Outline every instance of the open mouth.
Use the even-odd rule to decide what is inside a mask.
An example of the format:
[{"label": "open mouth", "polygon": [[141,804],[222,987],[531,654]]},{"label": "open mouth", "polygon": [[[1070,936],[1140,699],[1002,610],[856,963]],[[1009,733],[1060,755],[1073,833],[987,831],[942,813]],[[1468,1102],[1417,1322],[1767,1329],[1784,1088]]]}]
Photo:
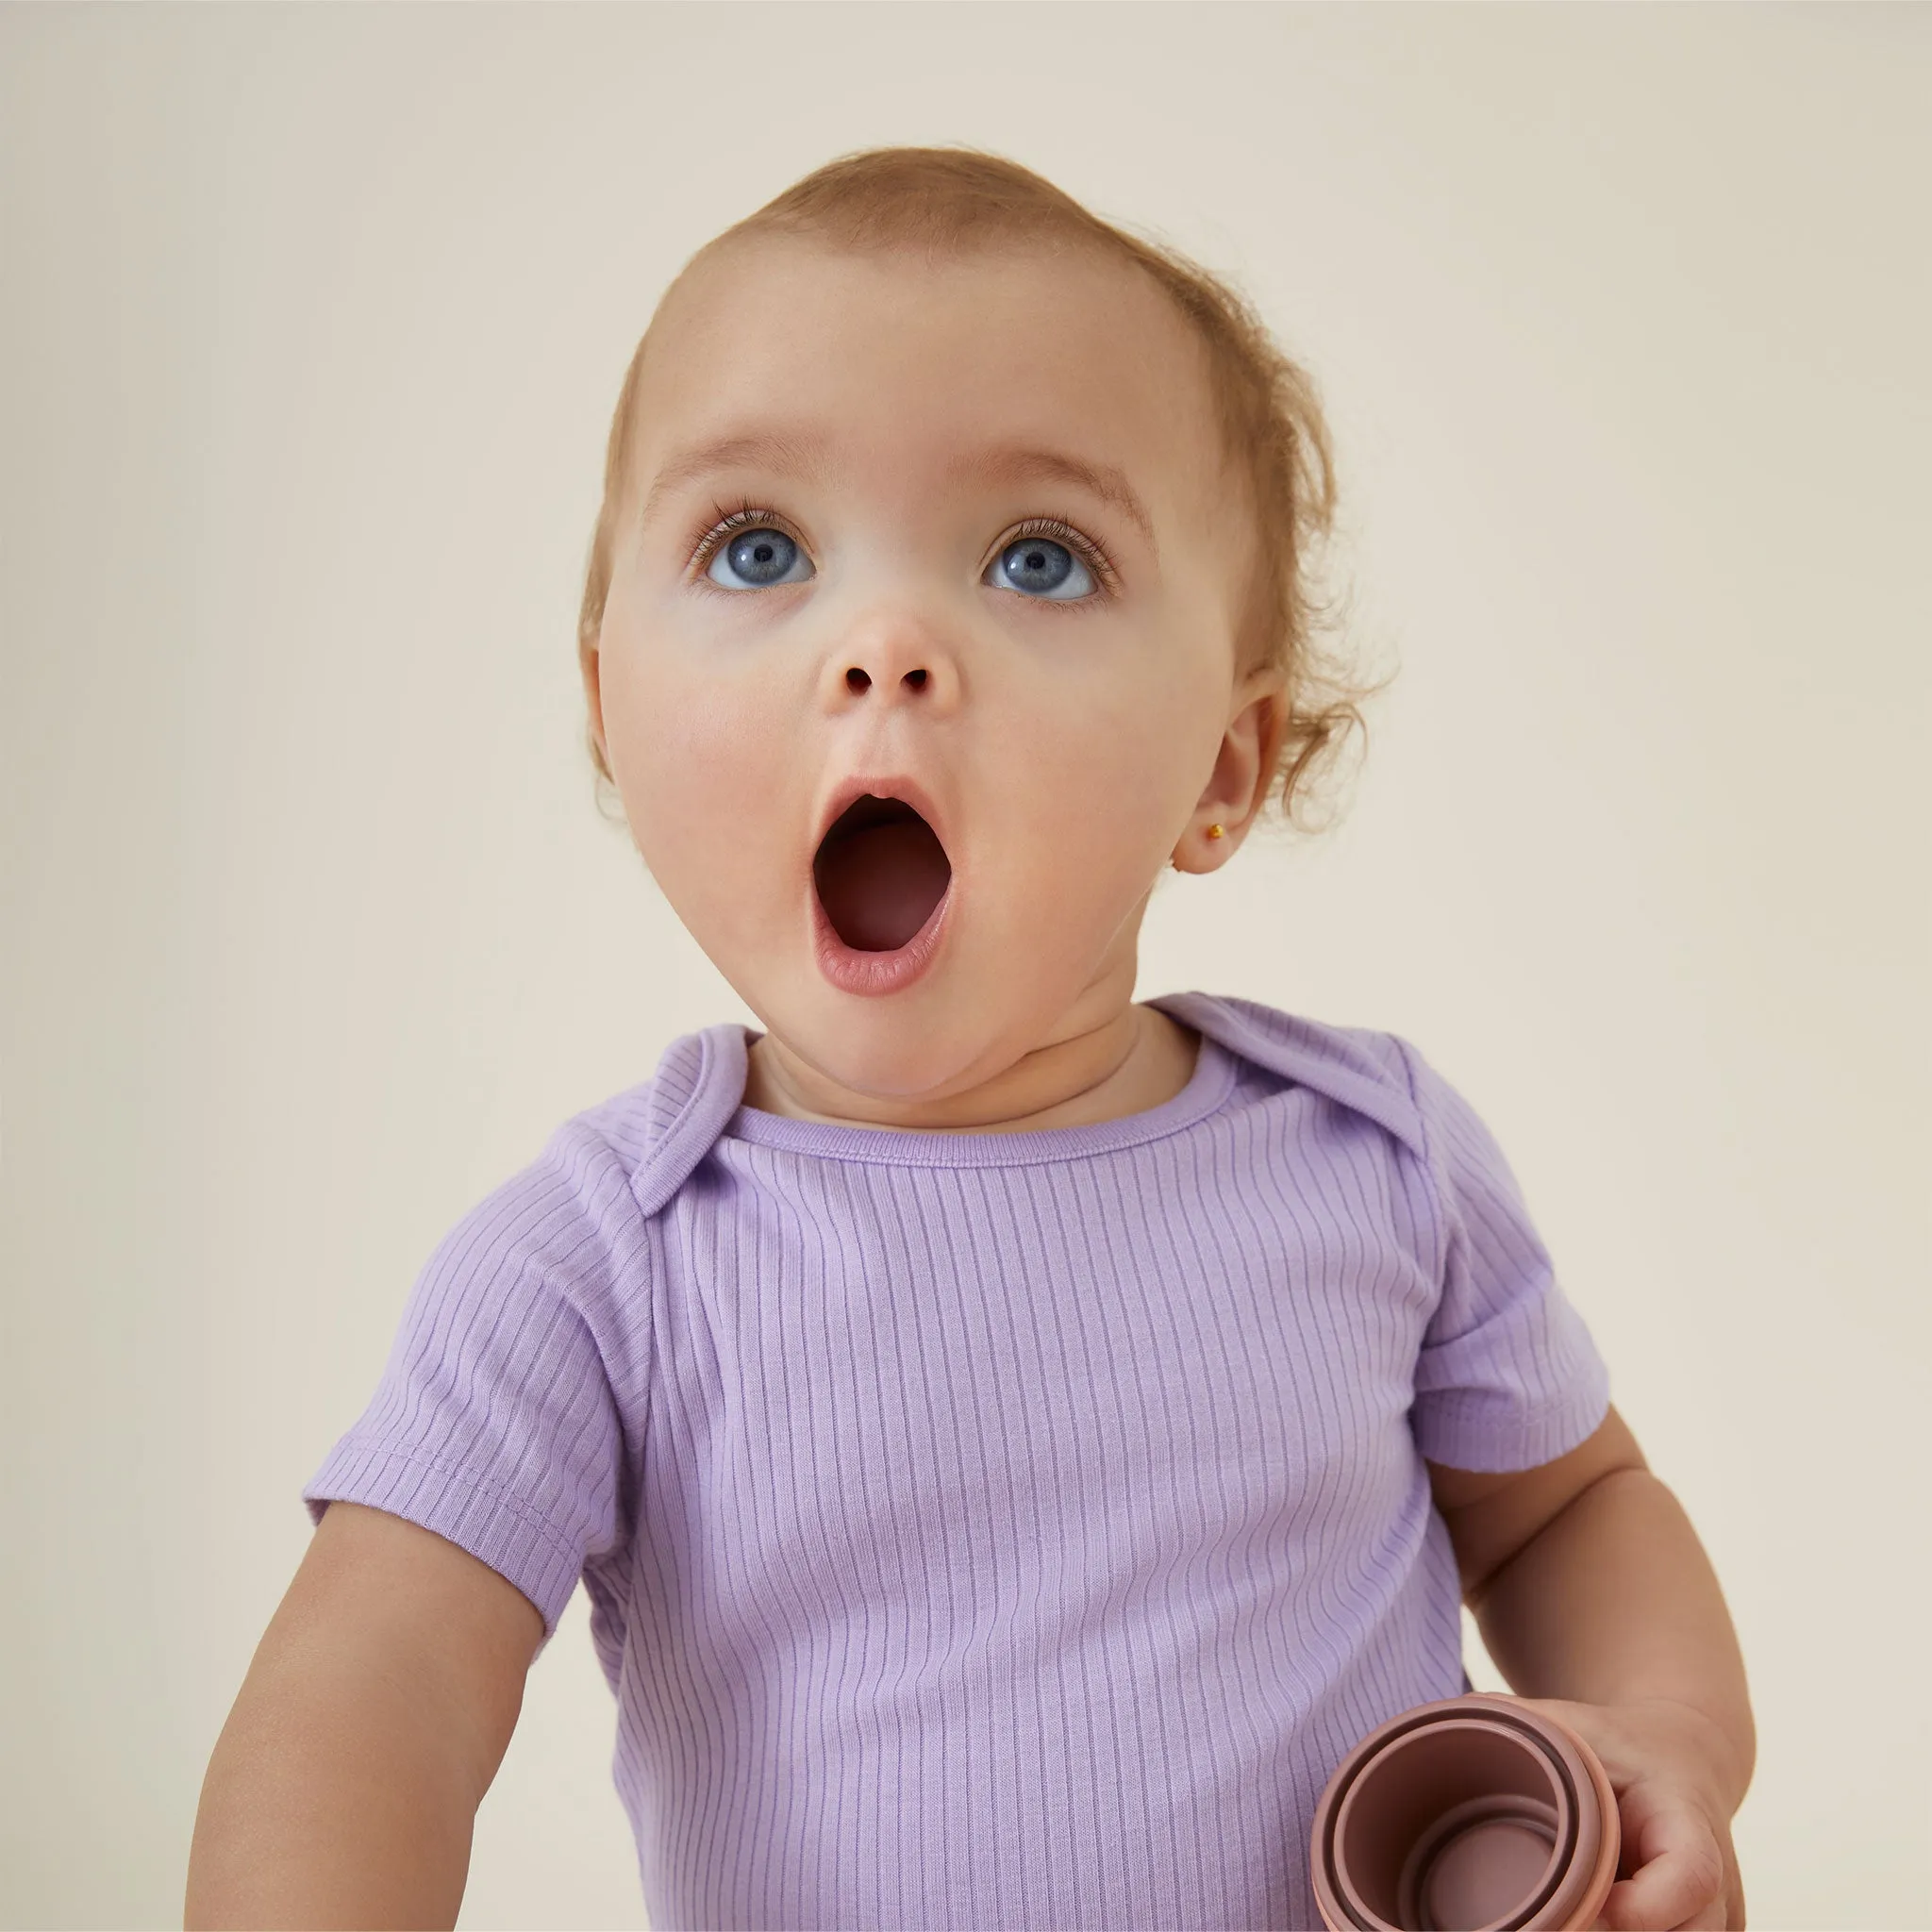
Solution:
[{"label": "open mouth", "polygon": [[924,927],[948,889],[953,868],[942,845],[924,816],[903,800],[866,793],[858,798],[828,828],[813,859],[813,874],[821,905],[834,932],[845,946],[859,952],[892,952],[904,946]]}]

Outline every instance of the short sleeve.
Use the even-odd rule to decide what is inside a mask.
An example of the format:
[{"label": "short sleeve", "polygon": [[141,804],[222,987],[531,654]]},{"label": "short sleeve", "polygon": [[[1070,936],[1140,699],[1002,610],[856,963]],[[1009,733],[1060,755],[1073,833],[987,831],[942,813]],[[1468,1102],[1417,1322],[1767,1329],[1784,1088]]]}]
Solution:
[{"label": "short sleeve", "polygon": [[1441,1295],[1424,1331],[1416,1366],[1411,1426],[1422,1456],[1433,1462],[1472,1471],[1517,1471],[1552,1461],[1588,1438],[1603,1421],[1610,1406],[1608,1372],[1580,1314],[1564,1294],[1512,1171],[1495,1140],[1466,1099],[1407,1042],[1399,1042],[1422,1121],[1440,1237]]},{"label": "short sleeve", "polygon": [[390,1511],[440,1534],[495,1569],[527,1596],[542,1616],[546,1646],[587,1563],[623,1540],[623,1428],[619,1405],[585,1309],[594,1300],[608,1256],[561,1159],[547,1154],[470,1209],[440,1242],[414,1283],[374,1398],[301,1492],[318,1525],[329,1501],[347,1500]]}]

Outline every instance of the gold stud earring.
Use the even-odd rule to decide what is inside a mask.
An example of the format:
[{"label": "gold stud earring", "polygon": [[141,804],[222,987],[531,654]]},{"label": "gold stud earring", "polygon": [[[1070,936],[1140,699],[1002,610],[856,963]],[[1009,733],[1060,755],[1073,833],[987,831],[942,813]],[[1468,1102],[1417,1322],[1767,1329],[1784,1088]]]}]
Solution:
[{"label": "gold stud earring", "polygon": [[[1208,836],[1216,839],[1224,836],[1224,827],[1217,823],[1208,827]],[[1182,871],[1177,855],[1171,859],[1171,868],[1176,871]]]}]

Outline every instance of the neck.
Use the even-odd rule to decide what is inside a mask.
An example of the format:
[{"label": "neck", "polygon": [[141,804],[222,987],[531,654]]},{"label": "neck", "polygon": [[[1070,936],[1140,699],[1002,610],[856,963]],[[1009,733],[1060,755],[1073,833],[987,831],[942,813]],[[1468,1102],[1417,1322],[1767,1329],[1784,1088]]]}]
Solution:
[{"label": "neck", "polygon": [[1103,1025],[1036,1049],[991,1079],[940,1100],[887,1100],[848,1090],[825,1076],[767,1033],[750,1042],[743,1105],[791,1119],[836,1125],[932,1132],[985,1133],[1018,1132],[1096,1124],[1154,1108],[1182,1091],[1193,1075],[1199,1036],[1153,1007],[1128,1004]]}]

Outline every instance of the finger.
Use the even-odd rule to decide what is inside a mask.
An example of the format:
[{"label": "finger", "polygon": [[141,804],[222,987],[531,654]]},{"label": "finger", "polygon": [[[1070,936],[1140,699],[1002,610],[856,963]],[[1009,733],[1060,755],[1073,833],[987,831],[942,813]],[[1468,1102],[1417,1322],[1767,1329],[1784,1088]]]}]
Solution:
[{"label": "finger", "polygon": [[1709,1825],[1693,1804],[1635,1785],[1625,1795],[1621,1817],[1626,1840],[1621,1862],[1632,1874],[1611,1886],[1603,1912],[1611,1932],[1635,1932],[1635,1928],[1664,1927],[1724,1932],[1725,1866],[1722,1851]]},{"label": "finger", "polygon": [[1672,1928],[1672,1932],[1727,1932],[1729,1922],[1722,1895],[1714,1898],[1705,1907]]},{"label": "finger", "polygon": [[1669,1925],[1669,1932],[1737,1932],[1736,1924],[1729,1919],[1723,1897],[1715,1897],[1684,1920],[1662,1920],[1650,1917],[1644,1905],[1628,1902],[1634,1879],[1613,1885],[1601,1915],[1593,1924],[1592,1932],[1634,1932],[1634,1928]]}]

